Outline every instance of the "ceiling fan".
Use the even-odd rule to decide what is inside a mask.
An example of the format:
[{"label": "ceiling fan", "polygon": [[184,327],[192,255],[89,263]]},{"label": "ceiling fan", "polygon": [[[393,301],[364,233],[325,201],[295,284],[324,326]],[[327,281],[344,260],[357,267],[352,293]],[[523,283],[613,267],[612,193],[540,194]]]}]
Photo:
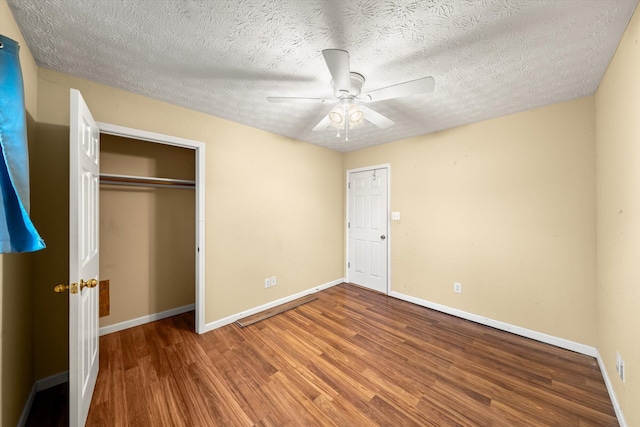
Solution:
[{"label": "ceiling fan", "polygon": [[363,118],[384,130],[396,122],[363,105],[363,103],[374,102],[433,91],[435,85],[433,77],[426,77],[389,86],[361,94],[361,90],[365,80],[364,76],[350,70],[349,55],[347,51],[338,49],[325,49],[322,53],[331,75],[335,99],[295,97],[267,97],[268,101],[274,103],[338,103],[312,130],[316,131],[324,129],[332,125],[338,128],[338,136],[340,136],[340,129],[344,129],[346,142],[348,139],[349,128],[362,122]]}]

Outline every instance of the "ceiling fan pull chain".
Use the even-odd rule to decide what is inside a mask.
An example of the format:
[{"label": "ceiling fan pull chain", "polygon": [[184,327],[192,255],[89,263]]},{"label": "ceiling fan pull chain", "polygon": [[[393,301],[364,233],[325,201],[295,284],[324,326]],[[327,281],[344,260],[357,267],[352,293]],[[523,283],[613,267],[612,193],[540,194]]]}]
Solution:
[{"label": "ceiling fan pull chain", "polygon": [[343,114],[345,125],[345,141],[348,142],[349,121],[348,110],[348,106],[349,105],[345,104],[344,109],[344,116]]},{"label": "ceiling fan pull chain", "polygon": [[348,142],[349,128],[349,121],[347,120],[345,120],[345,141]]}]

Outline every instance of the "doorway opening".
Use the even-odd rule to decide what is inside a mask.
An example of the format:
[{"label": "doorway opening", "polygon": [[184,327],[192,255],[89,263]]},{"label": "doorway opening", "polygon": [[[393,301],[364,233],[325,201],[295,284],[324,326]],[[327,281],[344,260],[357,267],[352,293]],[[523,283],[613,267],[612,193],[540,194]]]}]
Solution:
[{"label": "doorway opening", "polygon": [[[174,151],[164,150],[183,157],[192,153],[179,153],[183,151],[192,151],[195,159],[195,179],[189,183],[193,186],[195,207],[195,214],[192,218],[195,224],[182,224],[188,230],[195,231],[195,245],[194,249],[195,255],[195,323],[196,333],[203,333],[205,324],[204,307],[204,266],[205,244],[204,215],[205,198],[204,185],[205,179],[204,172],[205,152],[204,143],[196,141],[114,125],[97,122],[101,136],[114,137],[115,140],[122,138],[156,144],[160,144],[168,148],[178,148]],[[144,323],[171,315],[172,310],[162,311],[159,316],[150,315],[124,323],[129,327]],[[172,197],[175,202],[183,199],[189,199],[188,192],[193,190],[181,190],[175,189],[174,192],[186,192],[181,194],[177,193]],[[108,328],[101,328],[101,333],[109,333],[119,329],[112,330]],[[165,216],[165,222],[171,221],[171,216]],[[182,181],[186,182],[190,180],[171,180],[177,182]],[[172,207],[164,206],[164,210]],[[173,224],[178,228],[181,224]],[[178,309],[174,314],[180,314]],[[172,226],[168,223],[163,225]],[[189,219],[182,219],[183,222]]]}]

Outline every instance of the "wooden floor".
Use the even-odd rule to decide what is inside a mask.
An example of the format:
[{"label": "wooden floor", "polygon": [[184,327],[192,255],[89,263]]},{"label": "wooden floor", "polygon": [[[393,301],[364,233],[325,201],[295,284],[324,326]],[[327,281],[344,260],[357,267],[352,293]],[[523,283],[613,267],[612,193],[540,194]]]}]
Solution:
[{"label": "wooden floor", "polygon": [[245,327],[282,313],[289,310],[317,299],[317,295],[311,294],[271,308],[238,320],[235,322],[241,327]]},{"label": "wooden floor", "polygon": [[618,426],[597,362],[592,358],[486,327],[343,283],[320,293],[314,301],[245,328],[232,324],[202,335],[195,334],[193,312],[100,337],[100,371],[87,426],[301,426],[324,425],[351,426]]},{"label": "wooden floor", "polygon": [[29,415],[24,427],[69,427],[68,408],[68,382],[37,392],[33,402]]}]

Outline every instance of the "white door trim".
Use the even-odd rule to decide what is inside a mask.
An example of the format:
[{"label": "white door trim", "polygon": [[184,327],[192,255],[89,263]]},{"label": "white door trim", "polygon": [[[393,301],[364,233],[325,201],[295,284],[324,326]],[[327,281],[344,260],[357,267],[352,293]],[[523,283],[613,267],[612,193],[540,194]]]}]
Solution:
[{"label": "white door trim", "polygon": [[196,161],[196,177],[195,181],[196,203],[196,284],[195,319],[196,333],[200,334],[205,332],[205,207],[205,146],[203,142],[150,132],[101,122],[96,122],[101,133],[185,148],[194,149]]},{"label": "white door trim", "polygon": [[350,282],[348,263],[349,259],[349,234],[350,230],[348,226],[349,218],[349,190],[348,186],[350,181],[350,174],[366,171],[372,171],[376,169],[387,169],[387,257],[387,276],[386,293],[388,296],[391,291],[391,279],[392,275],[391,266],[391,245],[392,241],[391,220],[391,163],[384,163],[365,167],[350,169],[346,171],[345,194],[346,198],[345,203],[345,260],[344,264],[346,281]]}]

